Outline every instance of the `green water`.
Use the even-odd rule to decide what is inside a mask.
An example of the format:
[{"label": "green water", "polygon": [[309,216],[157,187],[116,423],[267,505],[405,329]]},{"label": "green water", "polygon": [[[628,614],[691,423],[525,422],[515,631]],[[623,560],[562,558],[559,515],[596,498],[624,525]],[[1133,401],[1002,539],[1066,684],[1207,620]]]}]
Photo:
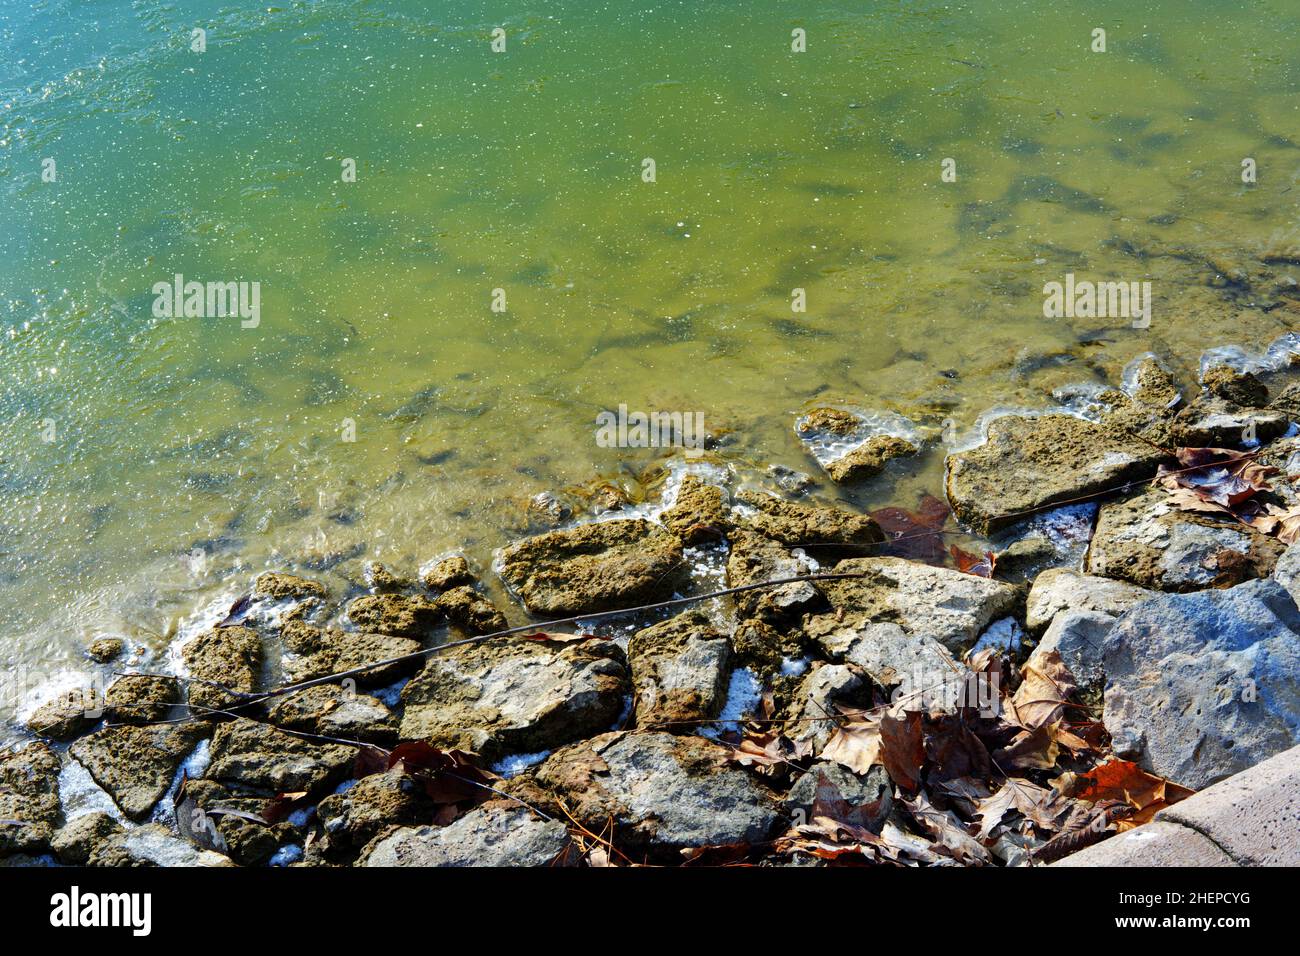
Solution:
[{"label": "green water", "polygon": [[[967,427],[991,405],[1044,407],[1057,386],[1114,379],[1132,357],[1151,350],[1186,372],[1204,347],[1233,342],[1257,349],[1297,324],[1300,302],[1284,288],[1300,257],[1300,2],[1129,2],[631,3],[205,2],[11,0],[0,8],[0,654],[10,673],[76,667],[86,640],[124,634],[155,655],[198,608],[224,599],[266,565],[333,564],[329,574],[354,578],[364,556],[409,570],[436,554],[463,547],[480,562],[526,525],[524,505],[537,492],[610,481],[639,497],[662,454],[597,447],[594,416],[605,408],[702,411],[709,430],[728,434],[721,458],[742,470],[777,463],[817,473],[790,426],[809,405],[832,401],[907,415],[936,440],[914,474],[828,495],[866,506],[938,489],[944,419]],[[1044,319],[1041,286],[1069,272],[1099,280],[1152,281],[1156,304],[1150,329],[1113,319]],[[173,277],[261,283],[261,325],[243,330],[235,318],[154,318],[152,286]],[[1242,158],[1258,162],[1258,183],[1241,183]],[[207,51],[190,51],[192,27],[207,29]],[[1108,30],[1106,53],[1088,49],[1096,26]],[[793,28],[807,30],[807,53],[790,51]],[[791,312],[792,289],[806,289],[807,312]],[[945,157],[957,160],[957,182],[940,181]],[[356,160],[357,182],[341,182],[342,159]],[[506,52],[489,50],[495,26],[506,29]],[[642,182],[644,158],[655,159],[657,182]],[[57,180],[42,182],[43,159],[56,160]],[[508,311],[490,309],[499,287]]]}]

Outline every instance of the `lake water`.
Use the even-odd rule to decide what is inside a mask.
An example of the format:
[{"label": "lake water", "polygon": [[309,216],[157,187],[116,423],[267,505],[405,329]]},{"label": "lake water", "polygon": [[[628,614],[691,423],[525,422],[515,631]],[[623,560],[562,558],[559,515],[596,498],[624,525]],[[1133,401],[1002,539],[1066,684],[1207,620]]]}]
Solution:
[{"label": "lake water", "polygon": [[[455,548],[486,566],[494,549],[527,529],[526,502],[535,493],[617,485],[634,499],[654,492],[665,454],[598,446],[594,418],[604,409],[698,412],[725,444],[712,459],[759,473],[772,463],[818,474],[791,427],[800,411],[830,402],[907,416],[931,442],[919,463],[852,491],[820,489],[862,507],[939,492],[946,420],[959,435],[991,407],[1049,407],[1072,385],[1116,381],[1129,360],[1150,351],[1190,375],[1203,348],[1233,344],[1257,350],[1298,324],[1300,265],[1300,3],[1156,2],[746,2],[301,2],[13,0],[0,7],[0,656],[7,673],[51,677],[83,666],[82,647],[97,635],[125,635],[151,656],[267,566],[322,568],[341,581],[372,556],[404,570]],[[1148,329],[1123,318],[1044,318],[1042,285],[1070,274],[1097,281],[1151,281],[1154,300]],[[155,283],[190,280],[260,283],[260,320],[155,316]],[[206,51],[191,50],[193,27],[206,29]],[[791,51],[794,29],[806,30],[807,52]],[[506,51],[491,51],[493,28],[505,29]],[[1096,27],[1106,29],[1106,52],[1091,51]],[[1257,182],[1242,183],[1245,158],[1255,160]],[[806,312],[792,312],[793,289],[804,289]]]}]

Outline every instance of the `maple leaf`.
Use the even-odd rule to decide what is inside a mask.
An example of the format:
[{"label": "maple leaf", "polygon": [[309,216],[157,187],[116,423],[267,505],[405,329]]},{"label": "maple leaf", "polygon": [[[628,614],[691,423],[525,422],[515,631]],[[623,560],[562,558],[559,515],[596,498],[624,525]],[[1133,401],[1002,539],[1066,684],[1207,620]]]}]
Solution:
[{"label": "maple leaf", "polygon": [[1194,791],[1143,770],[1134,762],[1113,758],[1083,774],[1065,774],[1053,782],[1057,789],[1077,799],[1097,803],[1107,801],[1123,802],[1134,812],[1118,824],[1120,830],[1128,829],[1150,820],[1158,811],[1191,795]]},{"label": "maple leaf", "polygon": [[1276,532],[1278,540],[1290,546],[1300,540],[1300,505],[1295,505],[1288,508],[1281,508],[1270,503],[1266,505],[1266,512],[1248,520],[1249,524],[1265,534],[1272,534]]},{"label": "maple leaf", "polygon": [[729,756],[731,760],[742,765],[768,768],[787,764],[790,758],[785,755],[782,736],[776,732],[748,732],[734,747]]},{"label": "maple leaf", "polygon": [[1182,510],[1236,515],[1237,509],[1259,492],[1271,489],[1268,478],[1277,473],[1278,469],[1253,461],[1254,454],[1215,448],[1180,448],[1175,451],[1180,468],[1173,470],[1161,464],[1155,479],[1156,484],[1170,494],[1172,503]]}]

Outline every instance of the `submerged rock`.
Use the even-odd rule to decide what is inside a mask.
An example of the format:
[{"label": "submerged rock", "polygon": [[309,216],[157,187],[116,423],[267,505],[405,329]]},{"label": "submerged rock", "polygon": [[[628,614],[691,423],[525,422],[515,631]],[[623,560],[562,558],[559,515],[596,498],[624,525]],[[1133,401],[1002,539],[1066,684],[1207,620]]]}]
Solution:
[{"label": "submerged rock", "polygon": [[147,723],[162,720],[180,698],[179,683],[173,678],[148,675],[126,675],[115,681],[108,689],[105,696],[104,714],[107,721],[125,723]]},{"label": "submerged rock", "polygon": [[746,524],[758,533],[788,546],[805,546],[882,543],[884,535],[876,521],[869,516],[859,515],[833,507],[791,502],[763,492],[747,490],[739,493],[738,501],[746,507],[738,510]]},{"label": "submerged rock", "polygon": [[1165,454],[1114,425],[1098,424],[1068,415],[1047,415],[1036,417],[1005,416],[990,423],[986,442],[972,449],[954,454],[947,459],[946,493],[958,519],[983,534],[1027,517],[1028,513],[1153,476]]},{"label": "submerged rock", "polygon": [[1152,489],[1132,498],[1106,504],[1099,513],[1095,532],[1087,553],[1085,567],[1089,574],[1107,577],[1158,590],[1185,591],[1235,584],[1247,579],[1267,576],[1286,546],[1234,519],[1222,520],[1212,515],[1180,511],[1163,491]]},{"label": "submerged rock", "polygon": [[718,632],[706,616],[698,611],[690,611],[636,633],[629,643],[627,653],[634,689],[637,726],[645,728],[660,724],[672,724],[667,729],[673,732],[689,732],[689,722],[706,720],[717,716],[725,701],[731,653],[730,643],[725,635]]},{"label": "submerged rock", "polygon": [[134,820],[144,819],[168,790],[181,763],[208,732],[206,725],[172,724],[146,727],[122,726],[104,728],[75,742],[69,752],[110,796],[125,815]]},{"label": "submerged rock", "polygon": [[735,843],[753,843],[768,839],[782,822],[773,798],[744,771],[728,760],[729,749],[697,736],[681,736],[659,732],[607,733],[556,752],[537,768],[536,782],[565,800],[576,818],[597,833],[613,824],[612,844],[637,860],[644,854],[654,859],[679,861],[682,848]]},{"label": "submerged rock", "polygon": [[[304,681],[410,655],[422,649],[420,643],[414,640],[386,635],[345,631],[335,628],[321,628],[298,620],[285,623],[280,637],[292,655],[283,661],[286,679],[292,682]],[[353,679],[362,687],[389,683],[404,674],[412,672],[421,665],[418,659],[375,668],[356,675]]]},{"label": "submerged rock", "polygon": [[1042,572],[1034,580],[1029,592],[1026,604],[1026,628],[1035,635],[1047,628],[1057,614],[1064,611],[1095,612],[1117,616],[1136,604],[1155,596],[1155,592],[1129,583],[1101,576],[1085,574],[1066,568],[1054,568]]},{"label": "submerged rock", "polygon": [[272,793],[291,792],[318,793],[340,781],[353,762],[357,749],[348,746],[316,743],[278,730],[268,725],[242,718],[220,725],[214,733],[211,748],[211,763],[204,775],[207,779],[230,785],[256,789]]},{"label": "submerged rock", "polygon": [[863,558],[841,561],[834,569],[836,573],[861,573],[863,578],[822,582],[822,590],[838,613],[863,615],[869,621],[898,623],[908,635],[933,638],[955,654],[962,654],[992,621],[1010,615],[1016,608],[1019,599],[1017,590],[1009,584],[948,569],[934,567],[898,558]]},{"label": "submerged rock", "polygon": [[363,632],[418,639],[426,638],[443,617],[442,609],[425,597],[385,593],[358,597],[349,604],[347,610],[348,619]]},{"label": "submerged rock", "polygon": [[442,591],[475,584],[475,578],[465,557],[453,555],[439,561],[421,576],[424,586],[437,591]]},{"label": "submerged rock", "polygon": [[125,645],[124,641],[118,638],[101,638],[91,643],[87,649],[87,656],[99,663],[108,663],[120,656],[123,652]]},{"label": "submerged rock", "polygon": [[519,597],[530,612],[553,616],[565,616],[613,609],[654,600],[669,595],[684,569],[681,543],[672,533],[644,519],[605,521],[547,533],[526,539],[502,550],[500,576]]},{"label": "submerged rock", "polygon": [[439,747],[474,751],[491,762],[506,754],[544,751],[608,729],[619,716],[630,688],[624,655],[615,643],[595,640],[541,641],[503,637],[450,649],[430,657],[423,670],[403,688],[402,740],[427,740]]},{"label": "submerged rock", "polygon": [[199,682],[208,681],[239,692],[251,692],[258,686],[264,655],[261,640],[255,631],[241,626],[215,628],[200,635],[182,649],[182,658],[194,680],[187,685],[190,705],[222,710],[239,699],[218,687]]},{"label": "submerged rock", "polygon": [[318,582],[287,573],[265,572],[256,579],[253,590],[254,596],[278,600],[292,598],[296,599],[317,598],[324,599],[328,594],[327,588]]},{"label": "submerged rock", "polygon": [[447,826],[399,827],[374,840],[363,852],[356,865],[370,867],[426,867],[515,866],[546,867],[556,861],[569,845],[568,829],[557,820],[546,820],[518,804],[495,802],[475,809]]},{"label": "submerged rock", "polygon": [[880,473],[888,462],[896,458],[916,455],[919,450],[914,444],[900,437],[889,435],[877,435],[866,440],[863,444],[826,464],[825,468],[831,479],[841,484],[854,483],[868,479]]},{"label": "submerged rock", "polygon": [[21,749],[0,753],[0,857],[16,853],[39,854],[46,851],[62,813],[59,796],[59,776],[61,765],[60,757],[44,743],[32,743]]},{"label": "submerged rock", "polygon": [[1117,754],[1138,761],[1145,769],[1197,790],[1295,745],[1300,734],[1300,612],[1287,592],[1274,581],[1252,581],[1230,589],[1160,596],[1128,610],[1110,629],[1104,647],[1103,663],[1106,679],[1103,720]]},{"label": "submerged rock", "polygon": [[730,525],[725,502],[725,494],[722,488],[707,483],[697,475],[687,474],[682,479],[674,504],[660,515],[661,523],[688,545],[706,543],[724,538]]}]

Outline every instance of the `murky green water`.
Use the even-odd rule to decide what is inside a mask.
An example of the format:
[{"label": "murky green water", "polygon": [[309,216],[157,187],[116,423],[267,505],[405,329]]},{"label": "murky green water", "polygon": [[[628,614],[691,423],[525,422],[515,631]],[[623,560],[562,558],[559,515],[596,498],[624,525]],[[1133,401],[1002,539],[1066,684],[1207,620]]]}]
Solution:
[{"label": "murky green water", "polygon": [[[923,488],[937,490],[943,420],[967,427],[992,404],[1045,406],[1058,386],[1109,379],[1145,350],[1187,369],[1207,345],[1261,346],[1297,323],[1300,301],[1284,283],[1300,274],[1300,3],[1156,2],[805,3],[627,2],[470,3],[51,0],[0,7],[0,659],[12,672],[75,667],[87,639],[123,633],[158,653],[184,618],[268,564],[322,563],[347,576],[368,556],[405,568],[462,546],[481,561],[522,527],[529,495],[604,479],[628,486],[659,454],[597,447],[594,416],[604,408],[701,411],[710,430],[728,432],[727,461],[817,471],[790,429],[798,411],[827,400],[906,415],[937,439],[917,476],[826,495],[906,504]],[[1042,285],[1069,272],[1098,280],[1153,281],[1152,327],[1112,319],[1044,319]],[[260,282],[261,325],[245,330],[232,318],[154,318],[152,286],[179,273],[188,279]],[[1090,52],[1091,29],[1106,28],[1108,52]],[[207,52],[190,52],[192,27],[207,29]],[[507,29],[506,53],[489,51],[494,26]],[[807,30],[807,53],[790,52],[793,28]],[[1244,157],[1257,161],[1258,183],[1241,183]],[[806,289],[807,313],[791,312],[792,289]],[[341,182],[343,159],[356,160],[357,182]],[[943,159],[956,160],[957,182],[941,182]],[[657,182],[642,182],[643,159],[655,159]],[[505,290],[507,312],[491,311],[493,289]],[[57,180],[41,181],[44,159],[55,159]]]}]

